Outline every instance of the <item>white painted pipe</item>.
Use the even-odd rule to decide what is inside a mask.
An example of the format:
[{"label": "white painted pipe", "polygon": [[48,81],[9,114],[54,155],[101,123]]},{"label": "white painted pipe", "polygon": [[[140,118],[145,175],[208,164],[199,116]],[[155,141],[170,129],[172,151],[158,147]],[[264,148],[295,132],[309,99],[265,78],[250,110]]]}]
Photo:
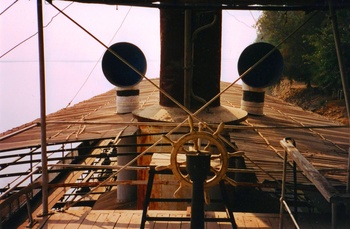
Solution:
[{"label": "white painted pipe", "polygon": [[127,87],[117,87],[116,90],[116,112],[120,114],[129,113],[130,113],[139,107],[139,89],[138,85],[139,84]]},{"label": "white painted pipe", "polygon": [[[117,201],[120,203],[125,203],[133,201],[135,201],[137,197],[137,187],[134,185],[118,185],[117,192]],[[126,147],[121,147],[117,146],[117,153],[125,153],[136,152],[136,136],[131,136],[133,137],[129,137],[121,138],[120,145],[131,145]],[[137,180],[137,171],[129,170],[122,170],[117,176],[117,181],[132,180]],[[128,163],[132,160],[134,159],[135,155],[132,155],[128,156],[118,156],[117,159],[117,165],[122,166],[126,165]]]},{"label": "white painted pipe", "polygon": [[242,89],[243,93],[241,103],[241,109],[246,111],[250,114],[255,115],[264,115],[264,104],[265,92],[265,88],[256,88],[249,86],[243,82],[242,83]]}]

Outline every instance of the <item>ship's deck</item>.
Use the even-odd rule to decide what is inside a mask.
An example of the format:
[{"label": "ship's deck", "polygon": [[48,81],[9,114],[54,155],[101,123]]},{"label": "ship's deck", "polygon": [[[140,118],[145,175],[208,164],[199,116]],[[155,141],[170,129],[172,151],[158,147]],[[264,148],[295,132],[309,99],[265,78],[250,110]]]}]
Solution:
[{"label": "ship's deck", "polygon": [[[140,226],[142,211],[136,210],[78,210],[70,209],[65,212],[61,212],[55,213],[46,218],[37,218],[38,221],[33,228],[44,228],[48,229],[55,228],[75,229],[90,228],[118,228],[122,229],[133,228],[140,228]],[[239,212],[234,214],[235,219],[238,229],[252,229],[256,228],[263,229],[271,228],[272,229],[279,228],[279,214],[251,213],[245,213]],[[309,214],[301,214],[299,220],[300,228],[311,229],[327,229],[331,228],[331,220],[329,215],[325,216]],[[165,228],[173,228],[180,229],[190,228],[190,222],[176,222],[160,221],[158,222],[146,222],[145,228],[152,228],[156,229]],[[167,211],[153,210],[149,211],[151,216],[172,217],[186,217],[186,211]],[[230,223],[226,222],[205,222],[205,229],[217,229],[232,228]],[[350,219],[346,219],[338,221],[338,228],[341,229],[349,228],[350,223]],[[287,229],[294,228],[294,226],[289,218],[285,215],[283,222],[283,228]],[[226,213],[222,212],[207,212],[205,217],[226,217]],[[26,228],[25,224],[19,228]]]},{"label": "ship's deck", "polygon": [[[347,168],[349,141],[349,131],[348,127],[310,112],[301,109],[266,94],[265,100],[264,115],[260,116],[249,115],[247,119],[236,125],[225,125],[225,136],[238,147],[238,150],[244,152],[247,173],[252,173],[256,174],[255,183],[264,187],[273,187],[273,190],[266,190],[279,194],[282,175],[284,150],[280,143],[282,139],[289,137],[295,140],[298,150],[333,187],[343,194],[347,181]],[[84,150],[91,149],[83,164],[91,166],[101,166],[105,159],[102,153],[110,149],[110,142],[117,137],[127,137],[132,135],[139,129],[151,127],[157,129],[152,124],[146,123],[132,125],[133,115],[129,114],[119,115],[115,113],[115,90],[111,91],[50,115],[48,117],[47,133],[49,146],[55,146],[59,148],[48,151],[56,156],[55,160],[60,160],[68,164],[67,158],[61,155],[60,149],[65,150],[67,145],[83,142]],[[0,177],[17,177],[23,174],[28,174],[28,170],[20,160],[30,156],[33,152],[38,156],[40,149],[40,126],[34,122],[9,131],[0,135],[0,147],[1,159],[13,160],[2,167]],[[64,197],[69,201],[78,196],[74,193],[66,195],[69,185],[76,189],[85,186],[94,187],[98,180],[91,169],[82,182],[78,178],[84,171],[72,171],[71,176],[59,184],[52,184],[52,193],[49,197],[49,210]],[[144,80],[140,85],[140,106],[145,107],[157,104],[159,100],[159,90]],[[235,85],[221,95],[221,105],[231,107],[239,107],[242,96],[242,91],[239,85]],[[305,177],[301,169],[297,167],[297,174],[298,190],[304,191],[308,198],[314,197],[316,192],[309,194],[310,189],[314,191],[314,184]],[[165,133],[166,127],[159,127],[159,132],[142,135],[149,145],[153,143],[152,138],[157,139]],[[153,188],[157,194],[172,193],[177,189],[179,185],[165,185],[167,189]],[[75,215],[69,210],[65,215],[55,214],[49,219],[48,224],[57,217],[66,219]],[[292,183],[293,179],[292,167],[288,167],[287,182]],[[89,193],[89,201],[97,200],[101,192]],[[152,153],[165,151],[164,144],[152,148]],[[131,180],[136,184],[146,185],[147,176],[139,180]],[[141,141],[135,146],[139,146],[138,153],[143,152],[143,147],[149,146]],[[27,163],[40,163],[40,159],[27,159]],[[34,210],[33,216],[43,211],[39,208]],[[221,88],[226,88],[229,84],[222,81]],[[122,211],[122,220],[126,217],[128,211]],[[96,210],[85,213],[84,217],[94,213]],[[329,212],[331,206],[327,205],[325,210]],[[15,173],[5,172],[13,168]],[[134,211],[135,215],[140,215],[141,211]],[[239,217],[241,213],[236,213],[234,217]],[[165,214],[173,214],[175,211],[170,211]],[[248,208],[246,202],[243,202],[244,207]],[[247,211],[246,210],[233,210],[237,212]],[[253,205],[257,205],[258,201],[253,201]],[[159,80],[153,80],[158,84]],[[80,213],[79,219],[84,213]],[[118,170],[113,168],[114,173]],[[21,163],[19,167],[17,160]],[[114,187],[117,183],[110,185]],[[22,154],[18,153],[21,149]],[[62,202],[60,206],[66,203]]]}]

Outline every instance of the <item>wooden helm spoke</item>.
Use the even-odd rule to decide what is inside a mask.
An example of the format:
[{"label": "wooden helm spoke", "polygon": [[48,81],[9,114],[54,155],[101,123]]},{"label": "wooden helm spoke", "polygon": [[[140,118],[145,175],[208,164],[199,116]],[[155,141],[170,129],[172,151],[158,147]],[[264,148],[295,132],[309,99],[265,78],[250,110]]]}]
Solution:
[{"label": "wooden helm spoke", "polygon": [[209,193],[205,190],[204,191],[204,200],[207,205],[211,204],[210,203],[210,197]]},{"label": "wooden helm spoke", "polygon": [[209,140],[207,144],[204,148],[205,149],[203,150],[208,151],[211,145],[211,142]]},{"label": "wooden helm spoke", "polygon": [[217,170],[215,167],[211,166],[210,168],[210,172],[214,173],[216,176],[218,174],[220,170]]},{"label": "wooden helm spoke", "polygon": [[221,160],[222,156],[221,158],[221,155],[212,155],[211,158],[211,160]]},{"label": "wooden helm spoke", "polygon": [[[204,186],[206,188],[217,185],[226,175],[228,164],[228,154],[225,147],[221,141],[217,136],[219,134],[219,130],[215,131],[215,136],[209,132],[203,131],[193,131],[193,123],[191,123],[191,119],[189,117],[190,126],[192,126],[191,132],[181,137],[178,141],[174,142],[172,146],[171,157],[171,166],[172,171],[176,178],[180,181],[182,185],[192,186],[192,182],[190,178],[186,169],[186,158],[185,154],[190,154],[195,153],[202,154],[210,154],[210,171],[205,181]],[[220,124],[220,130],[224,127]]]},{"label": "wooden helm spoke", "polygon": [[189,150],[188,150],[182,146],[182,147],[179,148],[179,153],[184,154],[185,154],[189,153]]},{"label": "wooden helm spoke", "polygon": [[200,141],[198,138],[197,140],[193,141],[193,150],[194,152],[198,152],[200,149]]}]

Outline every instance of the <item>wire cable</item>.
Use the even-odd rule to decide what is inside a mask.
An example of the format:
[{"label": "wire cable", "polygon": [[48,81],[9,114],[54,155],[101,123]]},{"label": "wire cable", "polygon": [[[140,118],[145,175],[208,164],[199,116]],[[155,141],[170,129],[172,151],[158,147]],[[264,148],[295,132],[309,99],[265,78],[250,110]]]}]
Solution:
[{"label": "wire cable", "polygon": [[1,54],[0,59],[4,57],[6,55],[11,52],[18,47],[27,41],[34,37],[39,33],[37,31],[36,33],[30,36],[19,43],[10,49],[2,55]]},{"label": "wire cable", "polygon": [[[78,90],[76,93],[67,105],[66,108],[70,106],[71,105],[73,101],[77,96],[83,88],[91,76],[93,72],[96,68],[98,64],[102,58],[104,54],[103,52],[102,54],[98,60],[96,62],[94,66],[88,75],[86,79],[82,85]],[[109,45],[110,45],[120,30],[126,20],[126,19],[130,12],[132,8],[132,6],[131,6],[125,16],[120,25],[114,34],[112,38],[108,44]]]},{"label": "wire cable", "polygon": [[[137,69],[125,60],[119,55],[114,51],[112,50],[105,44],[90,32],[77,22],[68,15],[61,10],[55,5],[51,3],[51,5],[59,11],[70,20],[94,39],[103,46],[117,58],[130,68],[139,75],[145,79],[160,91],[164,95],[172,101],[192,118],[196,118],[197,120],[202,121],[197,116],[200,112],[207,108],[210,104],[240,80],[246,75],[253,69],[263,61],[280,46],[288,39],[308,22],[317,12],[312,14],[307,20],[298,27],[288,36],[284,39],[273,49],[258,61],[254,64],[242,74],[233,82],[225,88],[200,108],[193,113],[187,108],[180,103],[169,94],[157,85],[151,80]],[[224,138],[221,138],[224,142],[231,146],[232,144]],[[211,131],[214,132],[210,127],[207,128]],[[180,125],[174,129],[178,128]]]},{"label": "wire cable", "polygon": [[13,6],[13,5],[19,1],[20,0],[17,0],[15,1],[5,9],[0,13],[0,16]]},{"label": "wire cable", "polygon": [[[7,55],[8,54],[21,45],[27,41],[34,37],[39,33],[37,32],[32,35],[28,37],[16,45],[0,56],[0,59]],[[53,21],[53,19],[59,15],[60,13],[59,11],[57,14],[56,13],[44,27],[43,25],[43,28],[47,28]],[[72,2],[64,8],[63,9],[62,11],[66,10],[67,8],[71,6],[74,2]],[[14,4],[13,2],[12,6]]]},{"label": "wire cable", "polygon": [[[124,59],[117,53],[109,47],[103,42],[85,28],[72,18],[60,9],[55,5],[51,4],[53,7],[59,11],[76,25],[104,47],[113,55],[117,58],[136,73],[140,76],[146,80],[159,90],[159,91],[173,102],[184,111],[191,116],[196,116],[200,111],[193,113],[179,102],[175,99],[169,94],[152,81],[152,80],[142,73],[128,62]],[[209,105],[208,103],[207,106]]]},{"label": "wire cable", "polygon": [[240,20],[234,15],[230,13],[230,12],[226,10],[225,12],[230,16],[232,17],[238,22],[242,24],[251,29],[254,29],[254,27],[249,25],[246,23]]},{"label": "wire cable", "polygon": [[257,22],[257,21],[253,14],[251,10],[249,10],[249,12],[251,16],[255,23],[256,26]]}]

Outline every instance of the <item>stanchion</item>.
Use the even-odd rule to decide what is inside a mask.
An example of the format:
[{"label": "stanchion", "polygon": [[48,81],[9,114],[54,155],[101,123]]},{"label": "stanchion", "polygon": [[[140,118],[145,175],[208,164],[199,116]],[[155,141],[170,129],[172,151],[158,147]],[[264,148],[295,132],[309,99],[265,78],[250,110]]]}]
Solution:
[{"label": "stanchion", "polygon": [[191,210],[191,229],[197,229],[204,228],[204,183],[210,170],[210,154],[198,153],[200,154],[187,154],[186,167],[189,174],[190,178],[193,183],[192,195]]}]

